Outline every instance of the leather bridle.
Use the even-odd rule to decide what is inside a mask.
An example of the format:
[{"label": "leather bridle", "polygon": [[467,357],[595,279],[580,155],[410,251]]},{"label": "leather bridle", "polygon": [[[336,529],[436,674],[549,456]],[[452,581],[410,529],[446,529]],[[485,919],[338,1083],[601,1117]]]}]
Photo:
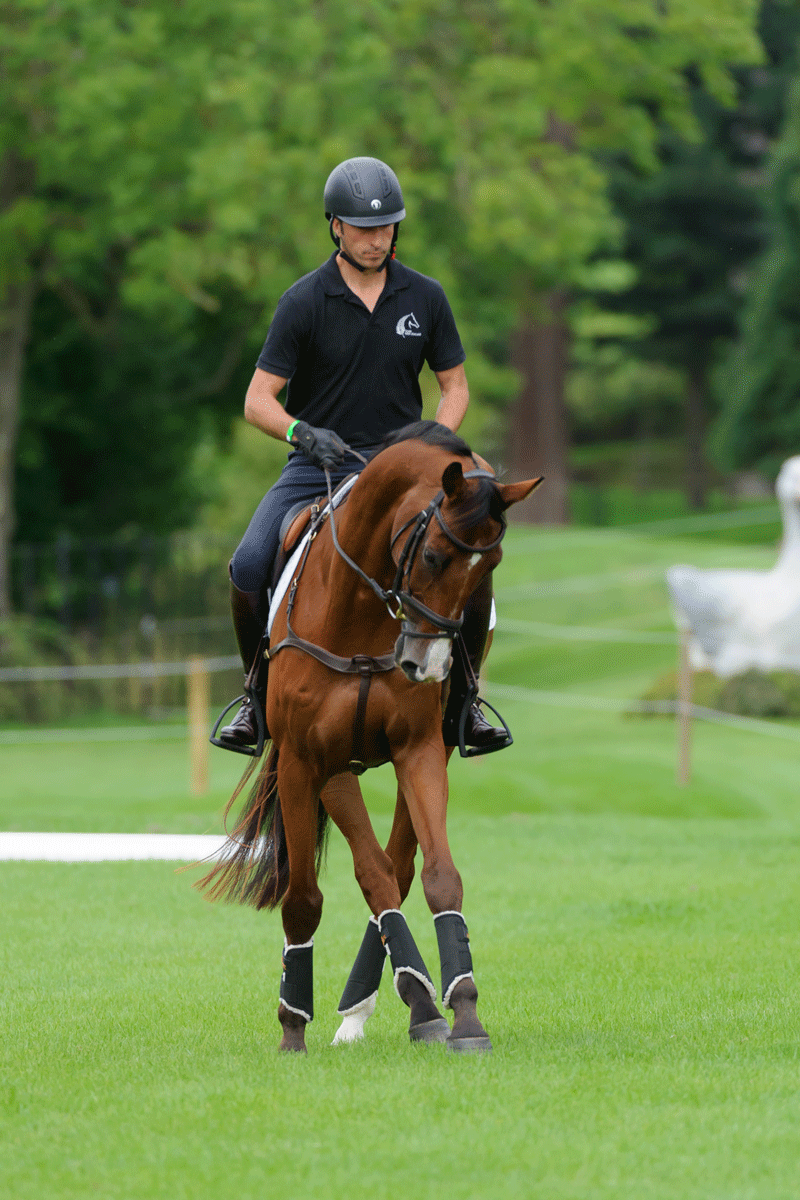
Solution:
[{"label": "leather bridle", "polygon": [[[399,557],[394,579],[389,589],[384,589],[361,568],[342,548],[338,539],[333,512],[331,475],[326,468],[325,472],[329,495],[329,509],[332,540],[338,553],[386,606],[391,617],[402,622],[401,631],[415,637],[434,639],[443,634],[452,638],[457,634],[463,623],[463,616],[453,619],[438,614],[411,593],[410,577],[419,550],[434,518],[450,543],[456,548],[470,553],[483,555],[497,548],[502,541],[506,531],[505,515],[500,515],[501,532],[495,540],[483,546],[469,544],[460,539],[449,527],[442,514],[441,508],[446,493],[441,489],[426,508],[407,521],[395,534],[390,545],[391,550],[405,531],[410,531]],[[432,634],[420,633],[409,620],[407,613],[434,626],[438,632]],[[463,474],[463,478],[496,478],[491,472],[480,467]]]}]

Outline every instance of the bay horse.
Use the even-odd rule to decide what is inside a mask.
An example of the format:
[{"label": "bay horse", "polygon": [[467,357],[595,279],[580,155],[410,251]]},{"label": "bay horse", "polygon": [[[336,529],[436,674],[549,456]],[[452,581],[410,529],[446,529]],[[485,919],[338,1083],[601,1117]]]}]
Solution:
[{"label": "bay horse", "polygon": [[[466,602],[500,561],[506,509],[525,498],[542,480],[502,485],[457,434],[434,422],[419,422],[393,435],[362,471],[341,506],[318,517],[272,625],[266,714],[272,745],[219,860],[196,885],[210,897],[281,910],[285,936],[278,1016],[282,1029],[281,1050],[305,1052],[305,1028],[313,1018],[313,939],[321,918],[323,897],[317,882],[330,817],[350,844],[357,879],[372,915],[338,1010],[344,1019],[335,1041],[355,1040],[373,1009],[385,957],[390,957],[396,990],[409,1009],[411,1040],[444,1041],[456,1051],[491,1050],[491,1042],[477,1015],[477,991],[462,904],[462,881],[451,856],[446,828],[448,754],[442,735],[443,689]],[[422,887],[434,918],[441,963],[443,1005],[455,1014],[452,1030],[436,1005],[436,989],[400,908],[412,882],[417,845],[423,854]],[[377,842],[356,778],[364,769],[391,761],[399,784],[395,815],[386,851]],[[252,764],[230,801],[227,812],[245,786]]]}]

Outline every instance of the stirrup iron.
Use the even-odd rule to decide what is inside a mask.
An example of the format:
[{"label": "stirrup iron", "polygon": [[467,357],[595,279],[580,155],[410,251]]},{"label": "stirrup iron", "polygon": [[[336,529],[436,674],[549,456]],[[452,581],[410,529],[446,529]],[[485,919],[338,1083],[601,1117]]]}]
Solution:
[{"label": "stirrup iron", "polygon": [[[486,700],[478,696],[478,685],[472,685],[468,692],[461,711],[458,728],[458,746],[460,757],[469,758],[483,755],[503,750],[513,744],[513,737],[507,723],[500,713]],[[506,737],[505,741],[483,746],[465,746],[465,729],[468,713],[473,704],[478,704],[489,709],[499,721],[505,731]]]},{"label": "stirrup iron", "polygon": [[[254,757],[261,757],[267,738],[267,730],[264,709],[256,693],[259,670],[269,648],[269,637],[265,630],[257,654],[245,680],[243,693],[233,700],[222,710],[213,727],[209,740],[212,745],[232,752]],[[246,699],[249,700],[254,712],[257,731],[257,740],[255,746],[237,745],[219,738],[218,732],[227,714]]]}]

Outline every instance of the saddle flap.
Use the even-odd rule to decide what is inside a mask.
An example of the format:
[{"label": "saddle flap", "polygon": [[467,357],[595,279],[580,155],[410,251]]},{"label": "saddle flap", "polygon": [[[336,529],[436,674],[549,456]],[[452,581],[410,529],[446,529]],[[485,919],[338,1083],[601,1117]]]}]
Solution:
[{"label": "saddle flap", "polygon": [[[288,510],[281,523],[279,534],[278,548],[271,572],[271,591],[273,594],[280,578],[291,556],[309,525],[313,505],[302,501]],[[313,502],[317,504],[321,503],[321,499]]]},{"label": "saddle flap", "polygon": [[288,556],[296,546],[297,542],[310,521],[312,504],[303,501],[291,507],[282,520],[279,533],[279,542],[280,550]]}]

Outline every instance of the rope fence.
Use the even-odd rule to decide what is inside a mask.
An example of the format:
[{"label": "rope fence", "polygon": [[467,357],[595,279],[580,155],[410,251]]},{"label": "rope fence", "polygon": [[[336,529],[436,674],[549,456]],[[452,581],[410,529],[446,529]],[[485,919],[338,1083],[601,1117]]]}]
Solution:
[{"label": "rope fence", "polygon": [[[203,794],[207,789],[208,734],[210,727],[208,675],[240,667],[238,656],[223,656],[208,659],[192,658],[183,662],[161,663],[155,662],[0,669],[0,681],[58,681],[78,679],[153,678],[163,675],[184,675],[187,680],[188,721],[161,726],[131,726],[89,729],[46,729],[0,730],[0,745],[108,742],[190,739],[191,751],[193,794]],[[727,713],[693,704],[685,697],[676,701],[647,701],[534,689],[488,682],[487,689],[492,697],[582,710],[637,714],[674,714],[800,743],[800,729],[793,726]],[[505,618],[498,621],[498,629],[539,636],[576,640],[663,644],[677,644],[678,636],[664,632],[641,632],[590,627],[560,626]]]},{"label": "rope fence", "polygon": [[148,727],[143,726],[89,729],[0,730],[0,745],[23,745],[57,743],[106,742],[189,739],[190,785],[193,796],[205,795],[209,786],[208,760],[210,724],[210,674],[242,667],[238,656],[220,656],[210,658],[192,657],[185,661],[175,662],[144,661],[136,663],[0,668],[0,682],[57,682],[83,680],[133,679],[154,679],[167,676],[184,676],[186,680],[187,710],[187,723]]},{"label": "rope fence", "polygon": [[[190,670],[190,662],[165,662],[143,661],[138,663],[116,664],[91,664],[71,666],[55,666],[0,668],[0,682],[27,682],[132,679],[152,679],[169,676],[188,675]],[[202,660],[208,673],[213,673],[242,666],[239,656],[222,656]]]}]

